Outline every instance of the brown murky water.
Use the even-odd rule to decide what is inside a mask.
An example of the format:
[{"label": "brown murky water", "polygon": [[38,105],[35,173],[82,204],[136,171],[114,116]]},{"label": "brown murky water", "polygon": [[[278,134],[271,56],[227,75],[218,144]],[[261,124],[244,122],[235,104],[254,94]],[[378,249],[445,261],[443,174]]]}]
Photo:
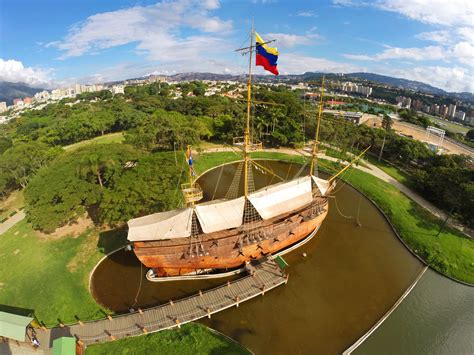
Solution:
[{"label": "brown murky water", "polygon": [[[332,354],[341,353],[372,326],[393,304],[416,277],[423,267],[400,243],[384,218],[370,202],[349,186],[340,183],[336,189],[335,198],[330,200],[329,214],[315,238],[299,249],[285,256],[288,263],[289,283],[270,292],[259,298],[246,302],[239,307],[224,311],[202,322],[232,337],[258,354]],[[113,255],[99,265],[92,279],[93,293],[98,302],[116,311],[125,311],[130,307],[144,307],[166,302],[171,298],[176,299],[216,285],[224,281],[152,283],[143,278],[144,271],[132,252],[122,251]],[[209,171],[199,181],[205,192],[207,198],[224,196],[236,168],[235,163]],[[265,164],[282,177],[291,177],[300,170],[300,166],[266,160]],[[262,187],[273,179],[269,176],[255,170],[256,188]],[[357,218],[361,226],[356,223]]]}]

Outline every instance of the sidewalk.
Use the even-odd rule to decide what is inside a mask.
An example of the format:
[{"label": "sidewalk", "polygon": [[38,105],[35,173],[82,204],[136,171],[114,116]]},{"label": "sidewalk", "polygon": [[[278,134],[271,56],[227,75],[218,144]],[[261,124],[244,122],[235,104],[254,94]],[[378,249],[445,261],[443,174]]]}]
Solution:
[{"label": "sidewalk", "polygon": [[16,214],[4,222],[5,223],[0,224],[0,235],[6,232],[7,231],[16,224],[25,218],[26,215],[25,215],[24,211],[21,211]]}]

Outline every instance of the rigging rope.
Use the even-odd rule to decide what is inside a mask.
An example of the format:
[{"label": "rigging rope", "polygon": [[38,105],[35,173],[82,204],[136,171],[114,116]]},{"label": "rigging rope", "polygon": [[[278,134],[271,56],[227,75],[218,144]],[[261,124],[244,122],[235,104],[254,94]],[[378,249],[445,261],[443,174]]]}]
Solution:
[{"label": "rigging rope", "polygon": [[356,219],[357,224],[359,227],[362,226],[359,219],[359,214],[360,210],[361,200],[362,195],[359,192],[359,200]]},{"label": "rigging rope", "polygon": [[350,219],[353,217],[351,216],[347,216],[343,214],[340,210],[338,205],[336,196],[333,196],[334,198],[335,203],[337,211],[338,211],[341,216],[345,218]]},{"label": "rigging rope", "polygon": [[139,263],[141,264],[140,275],[140,281],[138,290],[134,300],[135,300],[134,304],[131,306],[134,307],[136,305],[138,301],[138,297],[141,290],[143,279],[143,263]]},{"label": "rigging rope", "polygon": [[214,200],[216,192],[217,192],[217,189],[220,184],[220,182],[222,175],[224,167],[224,165],[222,165],[221,168],[219,175],[218,180],[215,187],[212,197],[212,200]]}]

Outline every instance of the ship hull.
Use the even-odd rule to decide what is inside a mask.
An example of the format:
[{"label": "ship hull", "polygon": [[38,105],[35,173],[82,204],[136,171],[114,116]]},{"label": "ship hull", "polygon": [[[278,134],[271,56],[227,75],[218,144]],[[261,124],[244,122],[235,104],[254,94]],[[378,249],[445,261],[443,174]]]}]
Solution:
[{"label": "ship hull", "polygon": [[134,251],[139,260],[147,267],[153,269],[158,276],[178,276],[209,269],[226,270],[241,267],[247,262],[259,259],[264,256],[276,253],[297,243],[306,237],[322,224],[328,212],[327,197],[315,196],[311,204],[299,209],[267,220],[256,223],[253,229],[256,238],[247,238],[248,232],[238,228],[200,235],[194,240],[187,238],[177,238],[169,240],[134,242]]}]

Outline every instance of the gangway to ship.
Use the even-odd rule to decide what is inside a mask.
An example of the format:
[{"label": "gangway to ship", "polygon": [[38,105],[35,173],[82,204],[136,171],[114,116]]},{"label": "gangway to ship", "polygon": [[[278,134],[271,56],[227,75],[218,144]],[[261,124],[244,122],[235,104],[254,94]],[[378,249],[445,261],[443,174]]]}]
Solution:
[{"label": "gangway to ship", "polygon": [[131,313],[106,318],[102,320],[87,322],[82,322],[72,325],[63,325],[56,327],[37,331],[37,336],[43,349],[51,348],[53,340],[66,334],[76,337],[78,344],[83,346],[170,329],[206,317],[210,318],[213,314],[234,306],[258,296],[262,295],[276,287],[287,283],[288,275],[281,269],[273,259],[268,258],[255,265],[252,273],[236,280],[227,282],[220,286],[177,301],[170,301],[165,304],[144,310],[139,309]]}]

